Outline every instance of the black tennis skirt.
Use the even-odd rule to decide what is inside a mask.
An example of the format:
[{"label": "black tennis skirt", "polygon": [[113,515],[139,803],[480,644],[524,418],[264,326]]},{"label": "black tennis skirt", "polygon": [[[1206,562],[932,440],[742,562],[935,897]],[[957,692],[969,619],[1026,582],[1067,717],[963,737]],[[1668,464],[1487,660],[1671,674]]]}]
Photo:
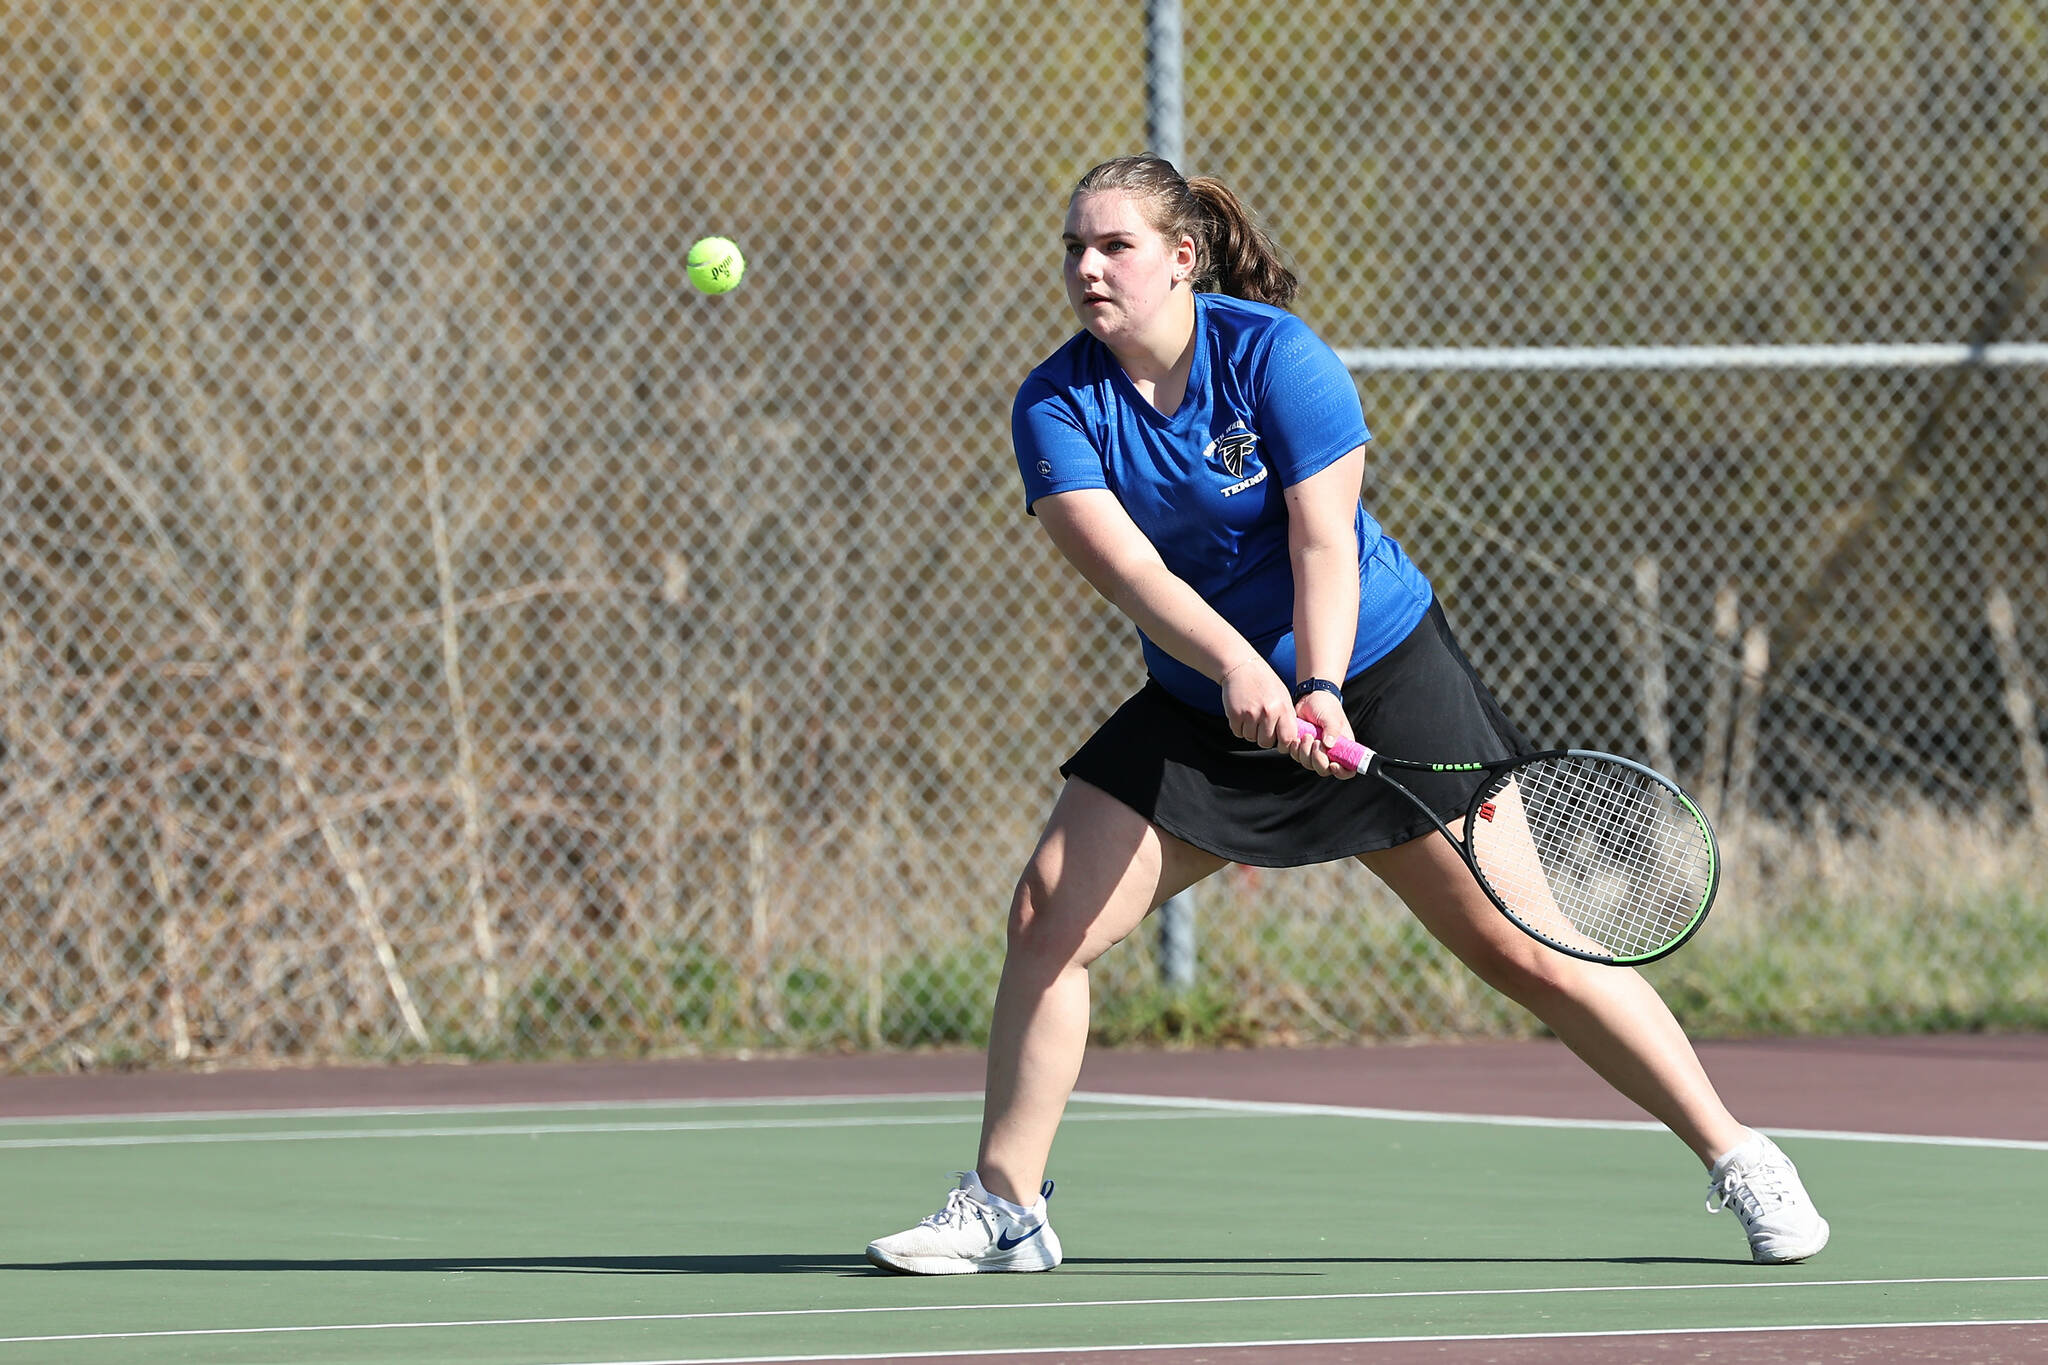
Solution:
[{"label": "black tennis skirt", "polygon": [[[1347,780],[1319,777],[1286,754],[1234,737],[1225,718],[1189,706],[1149,678],[1059,770],[1102,789],[1169,834],[1231,861],[1270,868],[1315,864],[1395,846],[1432,831],[1427,819],[1388,785],[1368,775]],[[1447,762],[1492,760],[1532,750],[1478,678],[1434,602],[1412,633],[1393,650],[1346,681],[1343,701],[1355,734],[1367,746],[1396,758]],[[1462,815],[1478,780],[1466,774],[1402,774],[1402,782],[1444,816]]]}]

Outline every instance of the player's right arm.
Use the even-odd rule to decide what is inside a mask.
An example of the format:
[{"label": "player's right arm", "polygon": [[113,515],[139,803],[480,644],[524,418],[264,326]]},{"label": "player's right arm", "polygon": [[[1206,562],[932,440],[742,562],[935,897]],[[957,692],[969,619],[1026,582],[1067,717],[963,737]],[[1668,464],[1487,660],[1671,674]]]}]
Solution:
[{"label": "player's right arm", "polygon": [[1059,551],[1101,595],[1133,621],[1159,648],[1220,684],[1225,713],[1235,735],[1271,749],[1292,741],[1294,706],[1288,686],[1249,642],[1184,580],[1172,572],[1111,491],[1104,489],[1081,489],[1042,496],[1032,509]]}]

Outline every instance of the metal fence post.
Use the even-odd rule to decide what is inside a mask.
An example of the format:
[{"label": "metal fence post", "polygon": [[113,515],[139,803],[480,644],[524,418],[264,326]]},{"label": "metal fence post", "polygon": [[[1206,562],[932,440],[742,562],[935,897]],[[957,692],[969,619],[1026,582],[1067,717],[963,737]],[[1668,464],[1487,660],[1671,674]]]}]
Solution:
[{"label": "metal fence post", "polygon": [[[1148,137],[1153,154],[1180,166],[1184,152],[1183,55],[1183,16],[1179,0],[1147,0]],[[1182,891],[1168,900],[1158,911],[1157,946],[1161,984],[1171,991],[1185,991],[1193,985],[1196,971],[1195,901],[1191,891]]]}]

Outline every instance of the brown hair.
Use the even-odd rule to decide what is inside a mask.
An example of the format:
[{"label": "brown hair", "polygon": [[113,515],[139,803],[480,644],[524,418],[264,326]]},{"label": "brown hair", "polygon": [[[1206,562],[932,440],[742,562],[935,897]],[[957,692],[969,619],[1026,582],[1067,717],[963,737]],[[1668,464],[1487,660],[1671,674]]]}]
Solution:
[{"label": "brown hair", "polygon": [[1184,178],[1170,162],[1154,156],[1130,156],[1104,162],[1087,171],[1069,197],[1116,189],[1141,199],[1146,220],[1171,243],[1186,235],[1197,245],[1194,287],[1286,308],[1296,294],[1297,276],[1283,264],[1268,235],[1236,195],[1220,181],[1209,177]]}]

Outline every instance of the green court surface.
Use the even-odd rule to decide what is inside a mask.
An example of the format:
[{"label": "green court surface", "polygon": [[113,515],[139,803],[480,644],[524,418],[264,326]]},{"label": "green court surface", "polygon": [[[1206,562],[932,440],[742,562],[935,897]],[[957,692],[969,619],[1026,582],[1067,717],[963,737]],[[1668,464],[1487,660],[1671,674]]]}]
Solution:
[{"label": "green court surface", "polygon": [[868,1268],[862,1246],[934,1209],[976,1141],[978,1099],[941,1097],[5,1121],[0,1128],[8,1200],[0,1230],[0,1362],[575,1362],[734,1359],[1219,1342],[2039,1319],[2048,1300],[2048,1146],[1780,1134],[1834,1225],[1834,1245],[1803,1267],[1753,1266],[1733,1214],[1706,1215],[1702,1172],[1674,1138],[1645,1126],[1391,1118],[1358,1111],[1091,1096],[1077,1099],[1056,1148],[1054,1216],[1070,1260],[1051,1275],[898,1278]]}]

